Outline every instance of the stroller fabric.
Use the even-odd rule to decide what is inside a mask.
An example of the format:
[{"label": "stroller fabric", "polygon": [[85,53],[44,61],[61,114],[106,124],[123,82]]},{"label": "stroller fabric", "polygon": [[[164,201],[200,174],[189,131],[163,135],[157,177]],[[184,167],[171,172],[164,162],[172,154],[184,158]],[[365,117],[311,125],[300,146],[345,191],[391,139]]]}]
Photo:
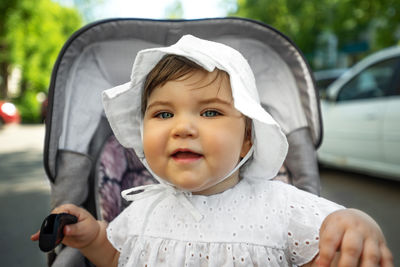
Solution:
[{"label": "stroller fabric", "polygon": [[[100,219],[112,220],[126,205],[119,195],[120,190],[137,184],[155,182],[135,157],[135,152],[121,147],[116,141],[104,116],[101,100],[101,91],[130,80],[130,71],[134,58],[139,50],[170,45],[186,34],[192,34],[201,38],[212,40],[231,46],[243,54],[253,70],[262,105],[280,125],[288,140],[289,150],[283,169],[288,173],[296,186],[305,190],[319,194],[319,179],[315,149],[320,145],[322,129],[318,98],[313,81],[312,74],[302,54],[291,41],[277,30],[255,21],[233,18],[223,18],[188,21],[163,21],[136,19],[113,19],[96,22],[83,28],[74,34],[62,49],[54,67],[49,92],[49,107],[46,125],[46,136],[44,154],[45,171],[52,185],[51,202],[52,207],[65,203],[73,203],[85,207]],[[53,266],[84,266],[88,264],[78,252],[70,248],[58,249]],[[122,156],[122,160],[114,163],[114,158]],[[133,177],[126,180],[122,177]]]}]

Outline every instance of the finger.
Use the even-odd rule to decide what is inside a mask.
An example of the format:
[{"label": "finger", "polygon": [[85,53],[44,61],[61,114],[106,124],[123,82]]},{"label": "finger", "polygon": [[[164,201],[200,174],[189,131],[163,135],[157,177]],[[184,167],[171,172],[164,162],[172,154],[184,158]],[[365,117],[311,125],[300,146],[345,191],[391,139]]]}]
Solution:
[{"label": "finger", "polygon": [[384,243],[380,245],[381,251],[381,256],[382,254],[381,261],[381,266],[384,267],[394,267],[393,258],[392,254],[387,246]]},{"label": "finger", "polygon": [[381,250],[379,244],[373,240],[369,239],[364,242],[364,246],[361,258],[361,262],[360,267],[374,267],[379,266],[379,264],[381,260]]},{"label": "finger", "polygon": [[86,236],[90,233],[94,231],[97,231],[98,221],[93,217],[88,218],[83,215],[82,217],[83,219],[74,224],[69,224],[64,226],[63,232],[65,237],[81,238],[82,236]]},{"label": "finger", "polygon": [[339,247],[344,234],[344,228],[338,228],[336,224],[331,223],[329,224],[327,223],[321,227],[320,233],[319,252],[318,262],[318,266],[329,266],[333,260]]},{"label": "finger", "polygon": [[69,237],[74,237],[78,236],[82,234],[83,229],[80,223],[75,224],[67,225],[66,225],[63,230],[64,236]]},{"label": "finger", "polygon": [[69,204],[64,204],[57,207],[51,212],[52,214],[65,213],[71,214],[77,216],[75,215],[79,215],[79,207],[75,206],[77,205]]},{"label": "finger", "polygon": [[76,224],[73,224],[64,226],[63,230],[64,236],[63,240],[61,242],[65,245],[78,248],[81,246],[82,238],[82,233],[86,232],[82,229],[81,222]]},{"label": "finger", "polygon": [[348,267],[352,266],[356,267],[358,265],[363,248],[364,239],[362,235],[358,232],[353,230],[348,230],[345,234],[342,241],[341,248],[341,253],[339,261],[339,266],[348,266]]},{"label": "finger", "polygon": [[33,241],[38,241],[39,239],[40,231],[37,231],[35,234],[31,235],[30,239]]},{"label": "finger", "polygon": [[79,222],[83,220],[89,216],[91,216],[89,212],[88,212],[84,209],[73,204],[64,204],[54,209],[51,213],[53,214],[66,213],[76,216]]},{"label": "finger", "polygon": [[81,248],[86,246],[94,240],[98,234],[100,230],[100,226],[99,222],[93,219],[89,226],[87,222],[79,222],[76,224],[66,225],[64,228],[64,238],[61,242],[65,245],[77,248]]}]

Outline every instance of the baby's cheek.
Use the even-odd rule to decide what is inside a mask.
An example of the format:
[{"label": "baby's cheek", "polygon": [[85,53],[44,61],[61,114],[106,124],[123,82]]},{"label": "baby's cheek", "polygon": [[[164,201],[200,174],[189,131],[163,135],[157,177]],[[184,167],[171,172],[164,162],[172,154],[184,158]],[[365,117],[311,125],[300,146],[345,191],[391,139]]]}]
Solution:
[{"label": "baby's cheek", "polygon": [[[209,154],[213,155],[214,161],[219,169],[229,169],[229,171],[235,167],[239,161],[240,157],[240,153],[241,147],[238,143],[234,138],[230,138],[226,135],[219,137],[210,139],[212,144],[209,147]],[[226,170],[221,170],[221,172],[226,172]]]},{"label": "baby's cheek", "polygon": [[146,159],[150,166],[151,168],[155,167],[150,165],[152,165],[156,162],[157,162],[159,158],[164,154],[162,153],[165,148],[163,147],[161,139],[150,136],[148,136],[143,138],[143,148]]}]

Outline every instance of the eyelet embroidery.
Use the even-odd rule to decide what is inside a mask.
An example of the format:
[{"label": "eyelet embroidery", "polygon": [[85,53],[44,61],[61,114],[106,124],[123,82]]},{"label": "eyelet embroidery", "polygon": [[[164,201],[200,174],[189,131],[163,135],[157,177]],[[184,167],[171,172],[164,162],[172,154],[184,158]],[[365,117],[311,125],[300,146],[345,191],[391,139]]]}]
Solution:
[{"label": "eyelet embroidery", "polygon": [[[227,203],[222,203],[212,198],[206,200],[200,199],[195,206],[200,209],[204,219],[198,223],[190,219],[187,213],[179,209],[179,202],[175,205],[163,203],[158,206],[152,216],[163,219],[156,223],[155,219],[150,220],[145,230],[146,235],[143,239],[144,245],[149,251],[145,254],[137,254],[140,258],[140,266],[152,266],[157,265],[149,255],[157,255],[157,253],[150,250],[159,249],[158,254],[163,255],[163,261],[174,256],[175,251],[183,251],[179,247],[184,246],[186,250],[186,260],[182,260],[182,265],[190,266],[194,263],[208,261],[208,264],[215,264],[221,260],[230,260],[245,266],[254,261],[255,254],[259,260],[264,259],[272,264],[274,263],[291,262],[295,263],[302,259],[302,249],[309,247],[315,250],[315,244],[319,241],[318,230],[305,235],[290,224],[286,228],[282,228],[283,224],[277,224],[277,218],[284,218],[293,214],[308,214],[307,219],[300,219],[293,222],[302,224],[320,220],[324,215],[324,211],[322,211],[309,201],[301,204],[288,202],[286,207],[278,207],[270,202],[266,203],[259,199],[260,194],[256,194],[251,198],[247,195],[244,201],[231,198]],[[120,266],[126,266],[131,255],[125,255],[126,251],[133,251],[121,246],[117,247],[121,251]],[[211,242],[214,237],[224,232],[229,233],[231,242]],[[108,228],[108,239],[113,240],[119,233],[112,221]],[[141,221],[133,211],[126,213],[126,217],[140,225]],[[273,229],[286,229],[286,239],[278,240],[279,231],[270,231]],[[260,244],[264,243],[269,245],[257,245],[248,239],[249,235],[255,236]],[[124,232],[121,237],[130,236],[132,247],[138,238]],[[159,240],[160,247],[153,248],[152,239]],[[250,216],[240,216],[244,213],[261,215],[254,219]],[[182,240],[191,240],[188,242],[173,238],[178,234],[182,234]],[[231,206],[234,201],[238,202],[236,206]],[[210,255],[217,255],[217,258],[210,258]],[[285,242],[291,249],[285,248]],[[166,238],[158,237],[161,233]],[[223,225],[219,220],[226,221]],[[195,195],[192,200],[197,200]],[[254,203],[258,203],[257,207]]]}]

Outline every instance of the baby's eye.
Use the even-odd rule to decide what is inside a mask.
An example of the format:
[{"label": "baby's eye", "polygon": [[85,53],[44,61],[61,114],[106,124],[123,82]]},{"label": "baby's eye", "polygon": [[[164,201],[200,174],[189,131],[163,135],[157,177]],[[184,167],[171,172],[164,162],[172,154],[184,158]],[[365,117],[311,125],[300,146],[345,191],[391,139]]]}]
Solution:
[{"label": "baby's eye", "polygon": [[174,117],[173,116],[173,114],[169,112],[160,112],[156,114],[155,117],[162,119],[166,119]]},{"label": "baby's eye", "polygon": [[215,110],[207,110],[201,114],[201,116],[208,117],[213,117],[221,115],[221,113]]}]

